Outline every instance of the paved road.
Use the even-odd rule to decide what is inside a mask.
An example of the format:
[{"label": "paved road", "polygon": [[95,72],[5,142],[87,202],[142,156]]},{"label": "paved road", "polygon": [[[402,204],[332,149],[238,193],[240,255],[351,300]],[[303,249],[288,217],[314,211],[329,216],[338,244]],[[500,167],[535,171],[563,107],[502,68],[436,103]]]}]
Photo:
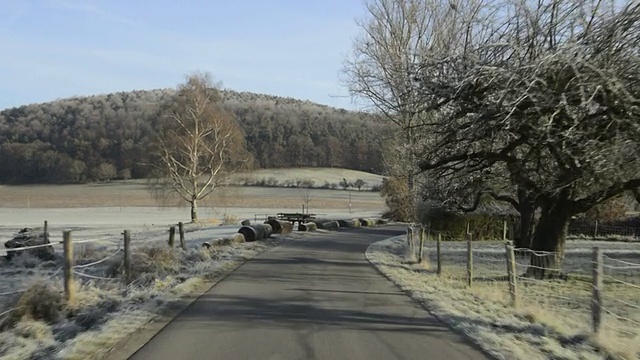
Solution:
[{"label": "paved road", "polygon": [[176,360],[203,359],[407,359],[487,359],[484,355],[467,344],[407,297],[369,265],[364,256],[365,248],[372,242],[400,234],[400,228],[359,229],[323,235],[303,240],[293,241],[263,254],[245,264],[199,299],[135,354],[132,359]]}]

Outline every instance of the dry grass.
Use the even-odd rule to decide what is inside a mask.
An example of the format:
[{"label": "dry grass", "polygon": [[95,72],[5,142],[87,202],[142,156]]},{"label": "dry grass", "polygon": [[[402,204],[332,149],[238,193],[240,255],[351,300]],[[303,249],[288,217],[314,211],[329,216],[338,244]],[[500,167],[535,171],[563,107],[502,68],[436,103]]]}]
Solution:
[{"label": "dry grass", "polygon": [[[637,359],[640,329],[605,314],[605,327],[596,338],[590,334],[590,284],[587,277],[580,275],[577,269],[588,268],[590,253],[578,254],[573,253],[567,257],[567,268],[578,273],[565,281],[550,281],[519,284],[520,305],[518,309],[511,308],[507,282],[504,277],[506,262],[503,255],[498,252],[476,253],[474,260],[475,281],[471,289],[466,286],[465,254],[458,244],[450,244],[452,248],[443,250],[443,274],[438,277],[432,269],[422,269],[415,265],[403,264],[405,253],[404,238],[396,238],[371,245],[366,256],[379,268],[414,297],[421,301],[435,314],[461,332],[465,333],[477,343],[498,358],[511,359]],[[640,294],[635,288],[604,285],[608,296],[634,303],[639,300]],[[608,300],[606,305],[613,311],[632,318],[639,315],[630,312]],[[430,260],[435,264],[434,252],[427,249]]]},{"label": "dry grass", "polygon": [[[0,359],[99,359],[109,348],[165,311],[183,296],[191,295],[207,281],[234,268],[239,264],[278,243],[271,241],[244,244],[233,243],[228,246],[218,246],[210,250],[202,248],[185,250],[171,249],[165,245],[135,247],[131,257],[135,280],[126,286],[122,278],[122,256],[116,256],[97,265],[80,269],[82,273],[102,277],[106,275],[107,279],[93,279],[77,276],[75,280],[77,293],[75,301],[68,305],[64,298],[61,275],[54,272],[44,280],[34,280],[24,293],[2,299],[6,308],[15,308],[0,318]],[[51,274],[37,259],[25,257],[12,264],[0,263],[0,270],[6,283],[23,282],[25,278],[42,279],[42,273]],[[105,257],[109,252],[99,247],[89,247],[75,254],[81,262],[90,263]],[[54,263],[45,266],[60,266],[61,262]],[[27,277],[26,271],[32,273],[32,277]],[[18,265],[31,267],[14,268]]]},{"label": "dry grass", "polygon": [[222,223],[220,224],[225,225],[234,225],[239,223],[240,221],[238,217],[233,215],[230,215],[225,213],[223,216]]},{"label": "dry grass", "polygon": [[19,298],[15,306],[15,310],[10,313],[7,319],[3,324],[3,328],[14,326],[17,323],[24,318],[43,321],[47,323],[54,323],[62,318],[66,303],[61,290],[48,283],[42,282],[36,282],[27,289]]}]

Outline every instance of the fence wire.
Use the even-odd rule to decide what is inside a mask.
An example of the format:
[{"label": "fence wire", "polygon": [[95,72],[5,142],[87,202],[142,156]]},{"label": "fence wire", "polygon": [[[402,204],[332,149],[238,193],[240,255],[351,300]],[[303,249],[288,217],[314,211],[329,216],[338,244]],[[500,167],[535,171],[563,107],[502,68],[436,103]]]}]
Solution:
[{"label": "fence wire", "polygon": [[[436,240],[440,234],[440,258],[443,280],[458,282],[455,286],[469,291],[487,300],[510,304],[512,299],[510,292],[510,280],[508,275],[509,255],[508,249],[514,252],[516,300],[521,311],[544,315],[543,321],[576,334],[588,334],[593,331],[594,303],[594,269],[601,265],[603,285],[600,289],[601,329],[621,341],[620,348],[630,347],[640,339],[640,251],[631,244],[627,247],[612,246],[610,250],[602,250],[602,264],[594,261],[593,249],[570,247],[561,253],[506,247],[504,242],[472,242],[472,283],[470,288],[467,283],[467,242],[446,233],[432,233],[431,240],[426,243],[425,253],[433,269],[438,261]],[[560,266],[554,266],[556,257]],[[544,272],[542,278],[536,278]]]}]

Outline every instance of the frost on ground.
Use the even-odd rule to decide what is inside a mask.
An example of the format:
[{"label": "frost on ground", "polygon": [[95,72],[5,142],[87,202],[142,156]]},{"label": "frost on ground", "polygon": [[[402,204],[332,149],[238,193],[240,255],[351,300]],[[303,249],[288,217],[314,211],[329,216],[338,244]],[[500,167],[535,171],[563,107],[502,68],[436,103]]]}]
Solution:
[{"label": "frost on ground", "polygon": [[[366,257],[394,282],[414,298],[420,301],[435,315],[458,331],[465,334],[489,353],[501,359],[640,359],[640,326],[635,325],[640,319],[640,270],[636,268],[606,275],[604,289],[606,309],[627,319],[620,320],[605,312],[603,327],[599,335],[591,335],[590,305],[591,300],[591,251],[589,247],[581,248],[579,243],[569,243],[564,268],[570,279],[539,282],[522,280],[518,288],[520,305],[516,310],[511,306],[506,275],[506,259],[503,243],[474,243],[474,285],[469,289],[466,284],[466,242],[443,242],[443,272],[439,277],[435,272],[435,245],[429,242],[425,251],[428,265],[404,264],[406,238],[401,236],[372,244],[367,251]],[[609,259],[640,263],[638,244],[633,248],[613,248]],[[621,279],[629,285],[618,283],[614,279]],[[526,264],[526,259],[518,259],[517,263]]]},{"label": "frost on ground", "polygon": [[185,251],[169,248],[162,233],[162,240],[149,238],[132,249],[132,281],[125,285],[122,266],[122,252],[114,249],[112,244],[76,246],[75,284],[77,293],[75,303],[69,304],[65,300],[61,268],[64,262],[59,253],[54,261],[42,262],[26,254],[17,256],[10,264],[0,259],[0,274],[3,280],[0,286],[0,359],[99,359],[112,347],[130,334],[143,327],[163,312],[175,305],[180,298],[193,294],[206,282],[229,272],[238,265],[286,239],[276,238],[265,241],[211,247],[207,249],[199,246],[198,240],[207,239],[203,234],[196,236],[193,245]]}]

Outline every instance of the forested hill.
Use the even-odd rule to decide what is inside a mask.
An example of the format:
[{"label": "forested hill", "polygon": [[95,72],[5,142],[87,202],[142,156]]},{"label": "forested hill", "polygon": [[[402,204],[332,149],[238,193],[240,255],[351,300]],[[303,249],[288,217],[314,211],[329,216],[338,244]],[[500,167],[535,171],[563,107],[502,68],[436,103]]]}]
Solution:
[{"label": "forested hill", "polygon": [[[154,124],[158,117],[160,104],[172,95],[173,90],[159,90],[124,92],[96,96],[71,98],[7,109],[0,112],[0,183],[52,183],[83,182],[110,179],[144,178],[149,175],[148,160],[148,149]],[[243,92],[225,90],[222,94],[227,108],[235,113],[245,132],[249,150],[254,154],[257,168],[309,166],[314,167],[338,167],[375,172],[381,172],[380,127],[367,120],[366,115],[293,99]]]}]

